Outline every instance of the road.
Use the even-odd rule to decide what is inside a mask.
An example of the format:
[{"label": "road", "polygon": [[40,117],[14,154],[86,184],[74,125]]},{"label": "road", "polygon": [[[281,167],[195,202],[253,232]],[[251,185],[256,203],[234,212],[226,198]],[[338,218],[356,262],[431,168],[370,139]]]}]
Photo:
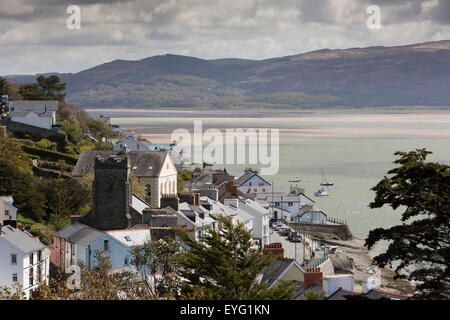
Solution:
[{"label": "road", "polygon": [[270,243],[275,243],[279,242],[282,243],[282,246],[284,250],[284,257],[287,258],[295,259],[295,255],[296,257],[297,263],[302,264],[303,260],[303,244],[301,243],[293,243],[287,240],[287,238],[283,236],[280,236],[277,231],[270,228],[269,235],[269,239]]}]

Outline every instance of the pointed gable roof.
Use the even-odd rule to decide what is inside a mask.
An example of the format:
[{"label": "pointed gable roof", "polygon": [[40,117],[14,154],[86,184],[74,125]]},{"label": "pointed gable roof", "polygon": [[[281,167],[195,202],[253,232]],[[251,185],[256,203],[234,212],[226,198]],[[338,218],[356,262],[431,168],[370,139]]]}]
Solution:
[{"label": "pointed gable roof", "polygon": [[103,158],[107,158],[111,155],[115,155],[120,158],[124,158],[128,156],[130,160],[131,173],[138,177],[151,177],[158,176],[168,155],[168,151],[130,151],[125,153],[118,151],[106,150],[84,150],[80,156],[72,173],[72,177],[81,177],[88,173],[94,173],[94,167],[95,159],[98,155]]}]

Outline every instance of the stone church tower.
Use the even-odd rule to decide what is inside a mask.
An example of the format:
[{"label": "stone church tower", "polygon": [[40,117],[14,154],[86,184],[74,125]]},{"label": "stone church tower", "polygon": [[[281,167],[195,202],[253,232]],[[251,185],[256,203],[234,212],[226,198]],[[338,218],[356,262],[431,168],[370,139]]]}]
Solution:
[{"label": "stone church tower", "polygon": [[130,212],[130,207],[132,200],[132,194],[130,178],[130,162],[128,157],[120,158],[112,154],[110,157],[106,159],[99,157],[95,158],[94,172],[95,176],[93,184],[93,197],[92,210],[88,214],[81,218],[80,222],[99,230],[114,230],[130,228],[135,224],[140,223],[142,218],[134,212]]}]

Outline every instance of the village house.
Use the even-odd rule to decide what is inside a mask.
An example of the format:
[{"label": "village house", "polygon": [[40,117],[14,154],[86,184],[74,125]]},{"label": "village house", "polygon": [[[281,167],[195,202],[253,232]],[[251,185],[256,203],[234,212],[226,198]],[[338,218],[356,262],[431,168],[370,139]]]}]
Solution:
[{"label": "village house", "polygon": [[284,218],[288,219],[292,219],[300,213],[302,208],[306,207],[311,209],[314,207],[315,201],[311,199],[304,194],[304,189],[300,188],[296,186],[291,186],[288,194],[284,194],[278,193],[272,193],[267,192],[264,196],[260,193],[257,198],[259,201],[263,201],[269,204],[273,208],[272,217],[276,219],[280,219]]},{"label": "village house", "polygon": [[9,116],[11,121],[20,123],[45,129],[51,130],[56,123],[56,113],[58,110],[58,101],[50,100],[21,100],[17,101],[10,101],[10,108],[11,110]]},{"label": "village house", "polygon": [[271,183],[270,183],[261,177],[256,170],[253,170],[249,168],[245,170],[243,175],[237,179],[235,181],[235,185],[240,187],[241,186],[271,186]]},{"label": "village house", "polygon": [[253,227],[252,232],[255,240],[258,240],[260,245],[261,249],[267,244],[269,244],[269,210],[260,204],[253,200],[249,199],[239,199],[239,208],[249,214],[253,217]]},{"label": "village house", "polygon": [[321,211],[311,211],[307,210],[300,214],[295,218],[297,222],[303,223],[314,224],[327,224],[327,215]]},{"label": "village house", "polygon": [[223,204],[229,208],[230,208],[236,212],[236,215],[239,221],[244,224],[247,230],[251,232],[256,245],[259,245],[260,239],[259,239],[255,236],[254,229],[254,220],[255,220],[253,216],[240,206],[239,200],[238,198],[234,196],[229,196],[231,197],[225,197],[223,201]]},{"label": "village house", "polygon": [[95,266],[98,262],[96,254],[101,252],[110,258],[111,265],[111,269],[114,270],[130,267],[132,256],[132,246],[142,244],[150,239],[150,230],[146,228],[141,229],[135,228],[123,230],[107,230],[103,231],[97,230],[77,222],[62,229],[55,233],[51,257],[51,262],[61,270],[66,271],[69,266],[75,265],[79,262],[83,263],[87,270],[92,271]]},{"label": "village house", "polygon": [[12,196],[0,196],[0,224],[1,224],[5,225],[3,226],[10,225],[14,227],[17,227],[17,215],[18,209],[13,205],[14,201]]},{"label": "village house", "polygon": [[118,151],[122,150],[126,148],[129,151],[148,151],[150,150],[149,145],[149,141],[146,141],[148,140],[137,137],[136,138],[135,132],[131,130],[128,130],[125,132],[125,136],[113,144],[113,150]]},{"label": "village house", "polygon": [[50,253],[49,249],[36,238],[26,231],[22,231],[9,225],[5,226],[0,226],[0,286],[5,286],[12,287],[17,284],[21,286],[27,298],[29,299],[41,282],[48,284],[50,261],[49,262]]},{"label": "village house", "polygon": [[174,164],[167,151],[132,151],[126,152],[94,150],[83,150],[72,173],[72,177],[76,178],[80,178],[88,174],[94,173],[94,166],[96,157],[106,158],[113,156],[121,159],[126,157],[129,158],[130,174],[136,177],[139,184],[145,186],[146,190],[146,195],[143,200],[149,204],[153,208],[160,208],[160,199],[163,194],[175,194],[177,191],[177,171]]}]

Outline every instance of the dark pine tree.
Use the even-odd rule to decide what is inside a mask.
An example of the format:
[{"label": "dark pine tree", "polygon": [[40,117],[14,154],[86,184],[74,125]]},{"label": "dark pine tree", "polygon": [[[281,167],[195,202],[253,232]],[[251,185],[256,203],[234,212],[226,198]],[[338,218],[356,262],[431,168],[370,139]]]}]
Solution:
[{"label": "dark pine tree", "polygon": [[393,162],[399,166],[389,171],[389,177],[385,177],[372,189],[377,193],[374,201],[368,205],[372,208],[380,208],[387,204],[394,209],[402,209],[402,225],[394,226],[388,229],[379,228],[371,230],[365,244],[370,248],[379,240],[386,240],[390,243],[386,252],[375,257],[374,262],[381,267],[392,265],[392,261],[401,261],[395,270],[397,278],[404,278],[417,282],[415,299],[450,299],[450,272],[449,268],[450,252],[450,167],[444,164],[425,161],[430,152],[425,149],[419,149],[415,151],[394,153],[400,158]]}]

